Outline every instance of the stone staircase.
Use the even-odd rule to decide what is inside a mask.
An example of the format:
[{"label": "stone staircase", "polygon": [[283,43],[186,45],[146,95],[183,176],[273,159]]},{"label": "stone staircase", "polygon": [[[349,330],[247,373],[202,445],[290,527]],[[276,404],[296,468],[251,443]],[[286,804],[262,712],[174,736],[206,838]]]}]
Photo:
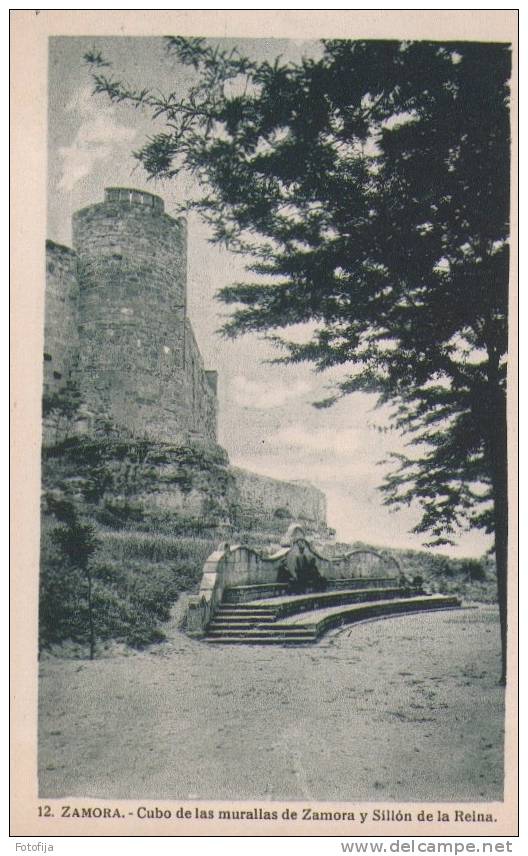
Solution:
[{"label": "stone staircase", "polygon": [[338,598],[329,594],[304,595],[263,599],[241,603],[225,602],[220,605],[208,626],[205,641],[216,644],[265,644],[298,645],[316,642],[327,630],[366,619],[436,609],[448,609],[460,607],[460,601],[456,597],[418,593],[413,594],[395,589],[386,591],[340,592]]},{"label": "stone staircase", "polygon": [[285,644],[299,644],[316,641],[317,636],[312,628],[296,627],[285,626],[278,621],[280,610],[274,605],[254,607],[250,604],[241,604],[236,606],[228,605],[221,605],[209,625],[206,640],[210,642],[232,643]]}]

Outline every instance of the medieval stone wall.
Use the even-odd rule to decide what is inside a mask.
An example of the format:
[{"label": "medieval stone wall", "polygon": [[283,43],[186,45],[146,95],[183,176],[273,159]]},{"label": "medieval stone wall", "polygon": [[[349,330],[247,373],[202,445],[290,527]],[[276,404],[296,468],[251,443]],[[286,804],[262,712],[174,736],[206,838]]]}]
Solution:
[{"label": "medieval stone wall", "polygon": [[44,359],[43,365],[44,381],[44,391],[48,394],[59,390],[68,380],[76,367],[79,349],[79,342],[77,318],[79,291],[76,268],[77,264],[76,255],[70,248],[46,241],[46,274],[47,280],[45,304]]},{"label": "medieval stone wall", "polygon": [[85,414],[106,417],[136,434],[157,441],[173,442],[196,438],[216,443],[217,425],[216,371],[206,371],[186,310],[186,223],[165,215],[163,200],[150,194],[121,188],[106,189],[105,200],[73,214],[73,249],[48,241],[46,247],[47,272],[45,326],[44,379],[46,393],[59,389],[72,376],[80,386]]},{"label": "medieval stone wall", "polygon": [[[243,528],[282,532],[288,519],[304,520],[313,534],[326,528],[326,503],[324,495],[308,483],[287,483],[229,467],[226,454],[217,446],[217,372],[206,370],[186,312],[186,223],[165,214],[163,201],[158,196],[125,188],[108,188],[103,201],[73,214],[73,250],[48,242],[44,369],[46,390],[59,388],[71,377],[78,381],[82,400],[82,418],[78,422],[79,430],[88,430],[95,417],[108,417],[111,422],[152,443],[154,453],[157,444],[166,444],[154,485],[149,486],[147,502],[185,516],[212,519]],[[190,444],[191,449],[204,449],[195,462],[182,463],[176,450]],[[207,450],[226,456],[223,465],[207,458]]]},{"label": "medieval stone wall", "polygon": [[193,330],[189,321],[187,319],[185,331],[185,363],[183,367],[184,386],[189,435],[193,437],[204,437],[215,442],[217,434],[217,371],[205,371],[202,357],[195,339]]},{"label": "medieval stone wall", "polygon": [[253,473],[233,466],[231,470],[234,477],[235,502],[238,506],[241,523],[248,527],[261,526],[283,532],[289,520],[299,520],[305,523],[309,532],[316,533],[326,530],[326,498],[323,492],[306,482],[287,482]]},{"label": "medieval stone wall", "polygon": [[73,243],[79,259],[79,325],[80,343],[79,376],[85,401],[97,413],[104,412],[115,422],[151,439],[172,441],[194,429],[194,411],[189,408],[188,366],[191,361],[186,342],[186,229],[184,220],[175,220],[164,213],[162,200],[149,194],[119,189],[108,189],[103,202],[78,211],[73,218]]}]

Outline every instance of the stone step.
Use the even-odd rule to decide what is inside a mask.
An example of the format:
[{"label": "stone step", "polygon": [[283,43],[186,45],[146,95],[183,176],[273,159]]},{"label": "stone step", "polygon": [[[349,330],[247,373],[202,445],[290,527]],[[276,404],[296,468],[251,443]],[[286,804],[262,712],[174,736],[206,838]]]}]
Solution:
[{"label": "stone step", "polygon": [[274,636],[254,638],[246,636],[222,636],[208,637],[204,637],[204,641],[210,644],[214,644],[265,645],[278,645],[287,646],[312,644],[316,641],[314,637],[295,636],[283,637],[272,637]]},{"label": "stone step", "polygon": [[234,614],[247,613],[251,614],[256,613],[268,613],[276,611],[277,607],[276,603],[266,604],[261,604],[247,603],[245,604],[222,604],[218,607],[217,611],[227,614]]},{"label": "stone step", "polygon": [[275,615],[244,615],[243,613],[239,613],[236,615],[224,615],[221,613],[216,612],[213,621],[243,621],[248,624],[260,621],[275,621],[276,617]]},{"label": "stone step", "polygon": [[312,610],[296,610],[294,614],[282,615],[277,621],[272,615],[266,618],[242,611],[220,618],[216,615],[211,623],[204,641],[229,643],[266,644],[274,642],[278,644],[296,644],[316,642],[322,634],[333,628],[371,618],[427,611],[434,609],[448,609],[460,607],[460,601],[456,596],[427,595],[415,597],[397,599],[390,597],[372,602],[334,605]]},{"label": "stone step", "polygon": [[255,608],[251,610],[247,609],[226,609],[222,607],[218,608],[215,614],[229,616],[234,615],[238,616],[238,615],[250,617],[268,616],[273,615],[278,611],[278,607],[274,606],[273,608],[265,609]]},{"label": "stone step", "polygon": [[274,621],[263,621],[253,622],[255,621],[248,622],[232,620],[230,621],[219,621],[215,619],[208,625],[208,632],[215,630],[245,629],[257,627],[266,629],[275,627],[276,625]]},{"label": "stone step", "polygon": [[[278,597],[288,597],[292,594],[287,585],[274,583],[266,583],[228,587],[224,590],[223,599],[225,604],[239,605],[264,600],[271,600]],[[361,577],[359,578],[344,578],[335,579],[327,578],[327,591],[335,593],[344,590],[362,591],[374,588],[381,589],[400,587],[396,578],[392,577],[375,578],[371,577]]]},{"label": "stone step", "polygon": [[274,615],[260,615],[255,618],[246,618],[242,615],[231,615],[227,616],[219,615],[215,615],[210,622],[216,621],[220,624],[273,624],[276,619]]},{"label": "stone step", "polygon": [[288,586],[284,584],[270,583],[264,583],[266,584],[248,585],[231,587],[224,590],[224,603],[239,604],[259,598],[273,597],[287,593]]},{"label": "stone step", "polygon": [[269,628],[271,629],[228,629],[208,630],[208,638],[216,638],[229,636],[234,638],[239,637],[243,637],[248,639],[269,638],[286,638],[291,636],[311,639],[315,639],[317,635],[314,629],[296,626],[294,627],[284,627],[281,629]]},{"label": "stone step", "polygon": [[375,600],[385,600],[406,597],[407,593],[399,587],[384,588],[366,588],[362,590],[345,590],[329,592],[308,592],[301,594],[289,594],[284,596],[252,601],[245,604],[232,605],[222,604],[220,608],[237,609],[235,610],[245,609],[256,611],[263,609],[280,612],[280,614],[291,614],[305,610],[310,610],[327,606],[367,602]]}]

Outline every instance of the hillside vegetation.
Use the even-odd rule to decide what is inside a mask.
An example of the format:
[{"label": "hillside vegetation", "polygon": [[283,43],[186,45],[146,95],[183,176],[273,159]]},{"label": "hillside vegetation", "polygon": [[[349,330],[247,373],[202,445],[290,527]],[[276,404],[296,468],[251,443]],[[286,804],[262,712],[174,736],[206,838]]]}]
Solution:
[{"label": "hillside vegetation", "polygon": [[[497,603],[496,567],[493,557],[485,556],[478,559],[470,558],[453,558],[428,550],[408,550],[394,549],[389,552],[395,556],[407,577],[422,576],[426,590],[432,593],[453,594],[458,595],[466,602]],[[352,545],[355,549],[368,545],[357,542]]]},{"label": "hillside vegetation", "polygon": [[[106,422],[97,424],[92,434],[76,435],[70,432],[71,418],[75,413],[70,394],[64,406],[60,401],[44,402],[48,429],[42,455],[42,505],[39,651],[68,652],[93,658],[114,642],[137,648],[164,640],[164,626],[180,593],[197,591],[205,560],[222,538],[222,532],[212,524],[217,498],[213,491],[227,476],[225,453],[187,444],[170,448],[128,435]],[[495,569],[491,560],[456,560],[426,551],[391,551],[408,577],[422,576],[427,589],[433,592],[456,593],[466,601],[495,602]],[[158,488],[160,479],[170,479],[180,491],[190,490],[197,474],[211,485],[210,516],[185,516],[157,506],[148,499]],[[236,531],[228,536],[233,543],[247,543],[257,548],[273,549],[271,533]],[[330,550],[334,554],[369,545],[358,543],[351,545],[333,544]]]},{"label": "hillside vegetation", "polygon": [[[178,516],[148,500],[151,492],[159,488],[159,469],[182,492],[191,490],[193,474],[209,481],[213,488],[224,475],[226,463],[221,453],[188,444],[170,447],[127,435],[107,422],[97,424],[90,434],[76,435],[70,431],[75,409],[70,407],[71,394],[65,394],[63,403],[58,396],[44,401],[44,414],[47,419],[42,456],[42,490],[39,650],[52,650],[68,641],[70,649],[94,658],[110,639],[138,648],[164,639],[163,625],[180,593],[195,588],[204,561],[218,540],[206,517]],[[211,510],[216,499],[211,491]]]}]

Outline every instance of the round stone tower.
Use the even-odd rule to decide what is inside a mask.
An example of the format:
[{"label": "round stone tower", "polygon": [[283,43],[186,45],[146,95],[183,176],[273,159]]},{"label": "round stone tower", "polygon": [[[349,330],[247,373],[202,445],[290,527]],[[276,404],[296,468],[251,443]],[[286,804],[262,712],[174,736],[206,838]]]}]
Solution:
[{"label": "round stone tower", "polygon": [[103,202],[78,211],[73,215],[73,245],[79,259],[79,327],[80,345],[79,378],[86,405],[96,415],[107,416],[115,423],[151,440],[172,441],[186,435],[191,426],[185,386],[186,314],[186,224],[165,214],[163,200],[149,193],[123,188],[107,188]]}]

